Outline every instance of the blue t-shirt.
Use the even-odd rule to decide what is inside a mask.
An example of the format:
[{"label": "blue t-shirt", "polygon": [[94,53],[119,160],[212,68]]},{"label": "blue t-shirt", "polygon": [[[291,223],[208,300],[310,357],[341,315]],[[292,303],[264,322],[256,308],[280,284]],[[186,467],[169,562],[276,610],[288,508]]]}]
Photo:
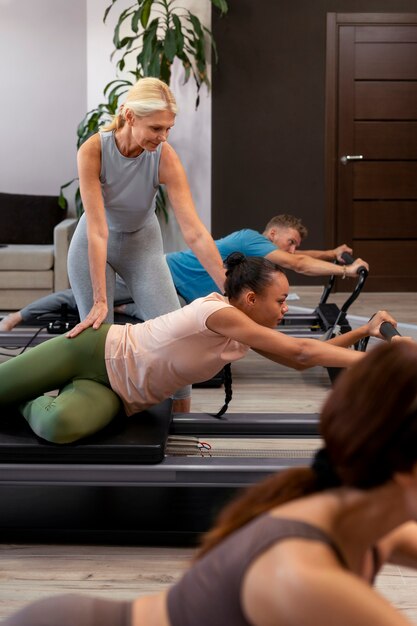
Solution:
[{"label": "blue t-shirt", "polygon": [[[166,258],[177,291],[184,299],[188,303],[199,297],[203,297],[214,291],[220,292],[218,287],[191,250],[186,250],[167,254]],[[230,253],[238,251],[247,256],[265,256],[278,248],[265,237],[256,231],[249,229],[244,229],[235,232],[215,242],[223,261]]]}]

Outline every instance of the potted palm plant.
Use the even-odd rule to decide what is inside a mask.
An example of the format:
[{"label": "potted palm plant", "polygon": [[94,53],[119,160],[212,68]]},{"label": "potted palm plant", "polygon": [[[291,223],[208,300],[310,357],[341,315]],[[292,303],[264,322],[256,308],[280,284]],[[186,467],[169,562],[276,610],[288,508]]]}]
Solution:
[{"label": "potted palm plant", "polygon": [[[136,0],[132,5],[122,10],[117,19],[113,37],[114,49],[111,56],[116,62],[116,73],[127,72],[127,77],[117,78],[106,85],[103,91],[105,101],[87,113],[77,128],[77,148],[93,134],[117,112],[120,99],[137,80],[146,76],[154,76],[169,84],[171,79],[172,66],[176,58],[181,63],[184,71],[184,83],[193,78],[196,88],[196,108],[199,104],[200,90],[204,84],[207,89],[211,88],[208,73],[207,48],[212,47],[215,62],[217,62],[217,52],[212,32],[202,24],[199,18],[184,6],[184,0]],[[209,0],[223,16],[228,10],[227,0]],[[167,219],[164,191],[160,189],[157,198],[157,210],[162,211]],[[119,0],[113,0],[106,9],[102,20],[105,24],[110,12],[115,12]],[[83,210],[79,187],[75,192],[76,213],[80,216]],[[60,195],[61,207],[65,204],[64,190],[78,179],[74,179],[61,186]]]}]

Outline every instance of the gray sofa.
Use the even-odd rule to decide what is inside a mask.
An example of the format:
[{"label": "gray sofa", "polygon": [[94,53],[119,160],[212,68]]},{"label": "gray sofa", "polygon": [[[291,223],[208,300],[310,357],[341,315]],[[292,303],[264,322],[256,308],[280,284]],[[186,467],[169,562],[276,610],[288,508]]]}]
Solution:
[{"label": "gray sofa", "polygon": [[69,244],[77,222],[76,218],[68,217],[66,211],[58,207],[58,198],[54,196],[37,196],[18,194],[0,193],[0,266],[0,310],[14,310],[19,309],[36,299],[52,292],[68,288],[67,259]]}]

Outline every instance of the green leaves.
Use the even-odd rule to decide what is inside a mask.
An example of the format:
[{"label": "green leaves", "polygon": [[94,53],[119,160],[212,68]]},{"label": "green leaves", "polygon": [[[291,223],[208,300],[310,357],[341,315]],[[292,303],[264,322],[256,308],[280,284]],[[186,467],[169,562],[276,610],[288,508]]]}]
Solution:
[{"label": "green leaves", "polygon": [[143,28],[146,28],[150,15],[151,8],[153,3],[153,0],[144,0],[144,3],[142,9],[140,18]]},{"label": "green leaves", "polygon": [[[118,17],[113,36],[114,49],[111,58],[117,53],[116,70],[127,71],[132,76],[132,80],[116,78],[103,88],[106,101],[87,113],[77,128],[77,147],[81,146],[91,135],[95,133],[117,113],[121,96],[142,76],[154,76],[170,84],[172,65],[176,58],[180,59],[184,72],[184,84],[193,76],[197,88],[196,109],[199,103],[199,93],[202,83],[210,89],[208,74],[206,52],[209,44],[213,50],[215,63],[217,60],[217,52],[211,31],[202,24],[197,16],[182,6],[182,0],[135,0],[132,5],[124,9]],[[223,16],[228,10],[228,0],[210,0]],[[74,181],[70,181],[60,188],[59,205],[64,209],[67,203],[62,191]],[[75,199],[78,215],[82,213],[83,209],[79,189],[76,190]],[[109,14],[119,0],[112,0],[104,12],[103,23],[107,20]],[[164,201],[162,195],[157,202],[163,212]]]},{"label": "green leaves", "polygon": [[[60,191],[58,199],[58,204],[63,210],[67,210],[68,203],[66,198],[64,194],[64,190],[75,182],[79,180],[77,177],[64,184],[60,187]],[[79,186],[77,186],[74,197],[74,201],[76,210],[77,217],[79,218],[82,214],[84,210],[83,208]]]},{"label": "green leaves", "polygon": [[156,213],[161,213],[164,217],[166,224],[169,218],[167,208],[167,199],[165,189],[165,187],[159,184],[157,193],[155,199],[155,207]]},{"label": "green leaves", "polygon": [[220,10],[221,14],[226,14],[228,10],[227,0],[211,0],[213,5],[217,7]]},{"label": "green leaves", "polygon": [[175,29],[169,28],[166,32],[164,44],[164,52],[166,57],[170,63],[172,63],[176,54],[177,50],[177,46],[176,31]]},{"label": "green leaves", "polygon": [[[132,73],[137,76],[155,76],[169,83],[171,76],[171,67],[176,57],[181,61],[184,71],[184,84],[193,75],[198,92],[203,83],[210,89],[207,62],[207,42],[213,47],[214,58],[217,63],[217,52],[211,31],[202,25],[198,17],[190,11],[182,6],[182,0],[136,0],[136,3],[124,9],[119,17],[115,28],[113,41],[115,46],[112,56],[117,52],[123,52],[117,63],[117,67],[121,72],[132,63],[129,55],[134,54],[136,69]],[[228,12],[228,0],[211,0],[212,4],[219,10],[222,15]],[[105,18],[110,10],[118,0],[113,0],[112,4],[106,9]]]}]

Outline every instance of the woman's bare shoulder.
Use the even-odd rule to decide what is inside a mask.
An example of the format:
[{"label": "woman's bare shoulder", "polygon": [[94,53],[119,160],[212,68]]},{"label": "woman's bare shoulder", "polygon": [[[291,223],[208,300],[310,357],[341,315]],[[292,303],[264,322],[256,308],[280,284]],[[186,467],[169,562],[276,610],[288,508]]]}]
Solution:
[{"label": "woman's bare shoulder", "polygon": [[89,156],[99,156],[101,153],[101,144],[100,133],[95,133],[88,138],[80,147],[78,153],[82,155]]},{"label": "woman's bare shoulder", "polygon": [[388,601],[381,597],[362,579],[341,566],[325,545],[310,548],[297,550],[298,540],[294,540],[293,549],[279,552],[279,560],[275,546],[248,569],[242,588],[242,606],[246,615],[255,626],[271,626],[278,623],[282,626],[292,626],[297,623],[306,626],[313,626],[322,622],[333,624],[355,624],[355,626],[368,626],[373,623],[382,626],[411,626],[410,622],[391,605]]}]

